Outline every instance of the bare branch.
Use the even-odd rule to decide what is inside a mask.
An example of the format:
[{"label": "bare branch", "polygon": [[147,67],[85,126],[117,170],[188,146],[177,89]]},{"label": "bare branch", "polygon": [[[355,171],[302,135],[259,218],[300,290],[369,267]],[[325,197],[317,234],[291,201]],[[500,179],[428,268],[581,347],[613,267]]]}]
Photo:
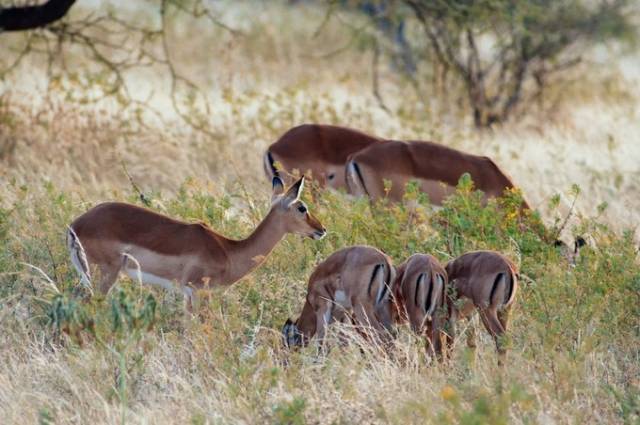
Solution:
[{"label": "bare branch", "polygon": [[76,0],[50,0],[41,5],[5,8],[0,7],[0,33],[4,31],[21,31],[39,28],[46,26],[64,17]]},{"label": "bare branch", "polygon": [[391,113],[389,108],[386,105],[382,97],[380,92],[379,81],[379,63],[380,49],[377,41],[374,40],[374,45],[372,63],[372,90],[375,97],[379,105],[383,110],[389,114]]}]

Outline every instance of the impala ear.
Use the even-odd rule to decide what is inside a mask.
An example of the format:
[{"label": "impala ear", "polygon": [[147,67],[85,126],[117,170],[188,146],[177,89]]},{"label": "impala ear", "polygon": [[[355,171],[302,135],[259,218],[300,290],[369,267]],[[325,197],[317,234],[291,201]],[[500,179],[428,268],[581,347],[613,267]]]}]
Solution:
[{"label": "impala ear", "polygon": [[272,200],[273,200],[278,196],[282,195],[284,192],[284,184],[281,178],[277,176],[274,176],[272,180]]},{"label": "impala ear", "polygon": [[284,196],[284,201],[287,206],[299,200],[300,197],[304,188],[304,181],[305,177],[303,176],[288,189]]},{"label": "impala ear", "polygon": [[580,249],[581,248],[587,244],[585,239],[581,236],[577,236],[574,243],[574,252],[576,252],[577,253]]},{"label": "impala ear", "polygon": [[282,340],[285,347],[290,348],[292,344],[295,345],[295,331],[293,336],[291,330],[295,328],[294,323],[288,317],[282,329]]}]

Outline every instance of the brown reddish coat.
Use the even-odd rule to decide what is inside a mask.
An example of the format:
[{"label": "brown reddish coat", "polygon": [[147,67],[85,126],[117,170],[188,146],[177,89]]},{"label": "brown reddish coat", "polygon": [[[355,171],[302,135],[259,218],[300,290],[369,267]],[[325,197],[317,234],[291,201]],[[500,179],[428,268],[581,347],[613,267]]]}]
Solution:
[{"label": "brown reddish coat", "polygon": [[391,327],[390,306],[390,286],[395,278],[395,270],[389,257],[377,249],[369,246],[352,246],[335,252],[317,266],[309,279],[306,301],[300,316],[294,323],[288,319],[283,328],[283,338],[287,346],[304,345],[315,335],[319,341],[323,339],[327,325],[333,321],[352,321],[360,327],[372,327],[380,337],[385,338],[386,331]]},{"label": "brown reddish coat", "polygon": [[134,205],[112,202],[100,204],[75,219],[68,229],[68,244],[73,264],[82,276],[85,283],[90,283],[90,266],[94,265],[99,269],[101,277],[99,288],[106,293],[116,280],[121,270],[134,278],[141,277],[143,282],[158,285],[168,289],[180,289],[193,300],[192,288],[199,289],[209,286],[232,284],[259,266],[266,258],[277,243],[288,233],[298,233],[318,239],[324,236],[325,230],[321,223],[308,212],[306,206],[299,198],[304,185],[303,177],[285,193],[281,180],[274,178],[272,205],[268,214],[248,238],[241,240],[231,240],[215,232],[202,223],[186,223]]},{"label": "brown reddish coat", "polygon": [[446,311],[446,289],[448,281],[446,271],[435,257],[425,254],[414,254],[397,268],[397,276],[393,288],[394,300],[392,309],[394,322],[398,323],[409,322],[413,331],[421,335],[425,335],[427,339],[427,350],[435,353],[440,357],[442,349],[443,325],[445,321]]},{"label": "brown reddish coat", "polygon": [[[457,320],[463,318],[468,319],[477,310],[484,326],[494,339],[498,352],[500,365],[506,355],[506,348],[502,340],[507,330],[510,311],[514,303],[518,285],[518,276],[517,267],[508,259],[500,253],[492,251],[473,251],[465,254],[449,262],[445,268],[447,272],[452,293],[449,303],[450,326],[449,345],[453,343],[456,331],[455,326]],[[475,347],[474,335],[471,331],[468,338],[468,344],[471,348]]]},{"label": "brown reddish coat", "polygon": [[[461,176],[465,173],[469,173],[476,188],[484,192],[486,198],[501,196],[506,189],[512,189],[514,185],[507,175],[488,157],[468,154],[433,142],[413,141],[408,142],[398,141],[386,141],[368,147],[355,153],[349,158],[347,166],[347,182],[351,193],[361,196],[369,196],[373,201],[387,196],[391,201],[400,201],[403,197],[406,184],[413,180],[417,180],[422,191],[428,194],[431,202],[436,205],[441,205],[444,199],[453,192]],[[384,180],[391,181],[390,193],[385,193]],[[522,207],[529,208],[525,201]]]}]

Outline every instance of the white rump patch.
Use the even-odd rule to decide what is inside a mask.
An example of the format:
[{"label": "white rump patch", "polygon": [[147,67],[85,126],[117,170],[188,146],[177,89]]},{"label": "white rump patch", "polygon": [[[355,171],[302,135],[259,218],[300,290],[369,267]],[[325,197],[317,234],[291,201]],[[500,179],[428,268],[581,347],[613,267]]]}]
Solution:
[{"label": "white rump patch", "polygon": [[346,179],[354,186],[350,188],[350,195],[353,195],[357,197],[365,196],[367,195],[366,190],[362,185],[363,183],[361,180],[354,161],[352,160],[347,164]]}]

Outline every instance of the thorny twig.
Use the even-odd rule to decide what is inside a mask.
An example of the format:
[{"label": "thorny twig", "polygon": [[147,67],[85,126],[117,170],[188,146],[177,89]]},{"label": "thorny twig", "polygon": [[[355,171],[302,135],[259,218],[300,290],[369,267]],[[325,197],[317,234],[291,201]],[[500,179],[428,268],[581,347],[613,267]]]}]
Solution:
[{"label": "thorny twig", "polygon": [[124,161],[121,161],[121,165],[125,174],[127,177],[132,187],[138,194],[139,198],[143,204],[149,207],[151,206],[151,201],[142,191],[133,179],[128,170]]}]

